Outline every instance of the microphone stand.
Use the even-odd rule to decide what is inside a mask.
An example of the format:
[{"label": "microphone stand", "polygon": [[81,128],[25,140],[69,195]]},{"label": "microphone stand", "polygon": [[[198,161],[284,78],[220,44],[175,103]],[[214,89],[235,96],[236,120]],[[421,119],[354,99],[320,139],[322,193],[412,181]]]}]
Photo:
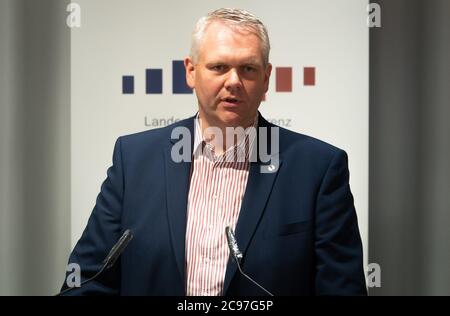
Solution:
[{"label": "microphone stand", "polygon": [[237,267],[241,274],[254,284],[257,286],[267,294],[270,296],[274,296],[274,294],[273,294],[263,287],[242,271],[240,263],[243,257],[243,255],[239,249],[238,246],[237,241],[231,228],[227,226],[225,230],[226,230],[226,233],[228,244],[232,257],[236,263]]}]

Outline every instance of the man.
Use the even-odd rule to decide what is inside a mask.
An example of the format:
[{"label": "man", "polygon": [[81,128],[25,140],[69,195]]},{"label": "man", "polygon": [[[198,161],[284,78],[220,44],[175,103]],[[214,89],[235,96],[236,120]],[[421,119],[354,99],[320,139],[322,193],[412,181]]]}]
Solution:
[{"label": "man", "polygon": [[[267,122],[257,111],[267,89],[272,67],[269,61],[270,46],[266,28],[256,17],[245,11],[233,9],[219,9],[198,21],[192,40],[191,54],[185,60],[187,82],[196,92],[199,108],[196,116],[167,127],[119,138],[114,149],[113,162],[87,226],[68,261],[80,264],[83,280],[92,277],[101,269],[102,261],[125,230],[130,229],[134,236],[115,266],[103,272],[97,279],[70,293],[75,294],[167,295],[266,295],[264,291],[240,274],[235,263],[230,259],[225,230],[227,226],[235,230],[238,247],[243,254],[241,269],[274,295],[366,295],[362,258],[362,249],[349,181],[346,155],[344,151],[318,140],[277,127]],[[172,137],[180,131],[188,131],[187,146],[178,146],[184,140]],[[243,133],[232,133],[230,127],[245,129]],[[261,152],[267,152],[266,159],[262,159]]]}]

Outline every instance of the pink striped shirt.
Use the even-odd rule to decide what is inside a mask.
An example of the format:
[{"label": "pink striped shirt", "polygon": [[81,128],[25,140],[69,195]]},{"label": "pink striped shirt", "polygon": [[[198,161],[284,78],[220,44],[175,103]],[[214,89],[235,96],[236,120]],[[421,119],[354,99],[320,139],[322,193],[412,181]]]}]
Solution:
[{"label": "pink striped shirt", "polygon": [[[222,155],[216,156],[211,145],[204,141],[198,115],[195,121],[194,144],[194,151],[187,210],[186,249],[186,293],[190,296],[211,296],[222,295],[226,268],[229,256],[229,251],[224,227],[229,226],[235,229],[248,179],[249,167],[248,153],[251,152],[256,133],[249,133],[250,127],[245,130],[246,136],[238,140],[236,145],[225,151]],[[256,128],[257,119],[252,126]]]}]

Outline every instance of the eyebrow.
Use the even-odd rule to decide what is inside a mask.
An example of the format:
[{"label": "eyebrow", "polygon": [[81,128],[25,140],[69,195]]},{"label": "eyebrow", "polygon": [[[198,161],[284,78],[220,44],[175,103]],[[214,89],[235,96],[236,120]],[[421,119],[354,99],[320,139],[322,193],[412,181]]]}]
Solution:
[{"label": "eyebrow", "polygon": [[[253,59],[247,59],[240,63],[240,66],[244,66],[248,65],[255,66],[262,66],[262,63],[260,63],[255,59],[251,58]],[[205,65],[209,66],[221,64],[219,65],[229,65],[229,63],[218,59],[219,60],[213,60],[209,62],[205,63]]]}]

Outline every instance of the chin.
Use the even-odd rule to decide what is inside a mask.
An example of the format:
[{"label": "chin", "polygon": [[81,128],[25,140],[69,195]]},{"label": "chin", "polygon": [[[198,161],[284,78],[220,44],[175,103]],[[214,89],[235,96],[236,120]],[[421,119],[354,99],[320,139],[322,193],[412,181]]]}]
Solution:
[{"label": "chin", "polygon": [[225,111],[227,112],[223,113],[219,116],[219,120],[223,122],[225,125],[230,126],[241,126],[245,118],[241,115],[238,113],[231,111]]}]

